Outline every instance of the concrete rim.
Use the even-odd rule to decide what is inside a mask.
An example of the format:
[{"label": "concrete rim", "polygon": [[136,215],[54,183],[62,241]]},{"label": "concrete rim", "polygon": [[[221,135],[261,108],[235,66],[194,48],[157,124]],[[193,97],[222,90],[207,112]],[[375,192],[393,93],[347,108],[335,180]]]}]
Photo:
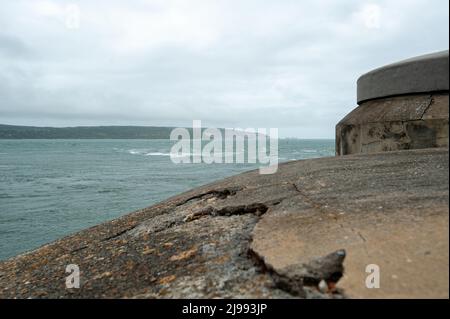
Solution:
[{"label": "concrete rim", "polygon": [[363,75],[357,80],[357,103],[360,104],[365,101],[374,99],[400,95],[434,92],[442,92],[449,91],[449,50],[418,56],[378,68]]}]

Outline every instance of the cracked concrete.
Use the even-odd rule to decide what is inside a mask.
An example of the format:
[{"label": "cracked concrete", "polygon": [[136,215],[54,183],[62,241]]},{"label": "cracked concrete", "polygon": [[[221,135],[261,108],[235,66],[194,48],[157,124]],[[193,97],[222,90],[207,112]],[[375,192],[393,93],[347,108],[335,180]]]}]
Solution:
[{"label": "cracked concrete", "polygon": [[429,101],[429,102],[425,109],[423,111],[420,117],[420,120],[424,120],[423,119],[425,115],[433,104],[434,104],[435,100],[433,96],[431,95],[430,94]]},{"label": "cracked concrete", "polygon": [[[251,171],[186,192],[153,206],[74,234],[30,252],[0,263],[0,298],[284,298],[407,297],[448,297],[448,149],[427,149],[298,161],[280,164],[277,174],[260,176],[257,171]],[[65,266],[76,263],[81,269],[81,289],[65,289]],[[366,289],[366,264],[378,264],[381,269],[381,289]]]}]

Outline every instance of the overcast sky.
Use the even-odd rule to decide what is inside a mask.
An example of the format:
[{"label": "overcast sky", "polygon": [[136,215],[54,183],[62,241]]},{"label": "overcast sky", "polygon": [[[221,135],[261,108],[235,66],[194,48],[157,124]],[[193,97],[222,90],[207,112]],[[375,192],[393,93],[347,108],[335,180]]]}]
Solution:
[{"label": "overcast sky", "polygon": [[133,1],[103,0],[54,1],[46,0],[0,0],[0,123],[45,126],[102,125],[148,125],[191,126],[193,119],[199,119],[207,126],[230,127],[279,127],[281,135],[308,138],[334,138],[334,125],[356,106],[356,78],[373,68],[413,56],[449,48],[449,0],[385,0],[381,1],[341,0],[264,0],[184,0],[137,0]]}]

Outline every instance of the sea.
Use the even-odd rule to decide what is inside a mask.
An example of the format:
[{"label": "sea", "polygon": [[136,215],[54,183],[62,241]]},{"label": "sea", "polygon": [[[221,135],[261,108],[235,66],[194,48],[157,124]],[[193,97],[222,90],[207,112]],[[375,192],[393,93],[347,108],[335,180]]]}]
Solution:
[{"label": "sea", "polygon": [[[175,142],[168,140],[34,140],[0,140],[0,261],[33,249],[80,230],[119,217],[136,210],[147,207],[179,193],[229,176],[260,167],[260,164],[186,164],[176,164],[171,161],[170,151]],[[278,143],[279,162],[334,156],[335,140],[280,139]]]}]

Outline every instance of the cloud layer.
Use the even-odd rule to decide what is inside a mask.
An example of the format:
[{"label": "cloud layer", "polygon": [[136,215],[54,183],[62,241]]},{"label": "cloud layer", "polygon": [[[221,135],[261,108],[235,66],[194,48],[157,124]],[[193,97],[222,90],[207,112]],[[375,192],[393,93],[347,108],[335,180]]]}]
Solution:
[{"label": "cloud layer", "polygon": [[191,125],[193,119],[200,119],[205,125],[225,127],[279,127],[282,136],[315,137],[334,137],[334,125],[355,106],[356,79],[359,75],[381,65],[414,56],[448,48],[449,4],[447,0],[384,0],[371,2],[344,0],[301,1],[213,0],[146,0],[126,1],[112,0],[84,1],[16,0],[3,2],[0,12],[0,123],[39,125]]}]

